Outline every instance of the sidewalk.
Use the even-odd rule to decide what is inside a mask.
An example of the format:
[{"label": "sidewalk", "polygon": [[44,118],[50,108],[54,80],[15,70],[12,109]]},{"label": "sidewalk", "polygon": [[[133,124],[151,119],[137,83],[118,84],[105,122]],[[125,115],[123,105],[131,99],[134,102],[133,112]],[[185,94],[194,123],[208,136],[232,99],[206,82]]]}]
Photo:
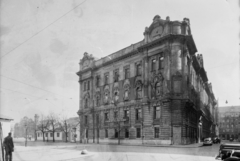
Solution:
[{"label": "sidewalk", "polygon": [[138,146],[153,147],[161,147],[176,148],[197,148],[203,146],[203,145],[202,141],[201,143],[197,143],[185,145],[160,145],[144,144],[128,144],[120,143],[120,145],[113,143],[98,143],[100,144],[94,143],[78,144],[75,146],[90,145],[94,145],[92,144],[99,145],[109,145],[124,146]]}]

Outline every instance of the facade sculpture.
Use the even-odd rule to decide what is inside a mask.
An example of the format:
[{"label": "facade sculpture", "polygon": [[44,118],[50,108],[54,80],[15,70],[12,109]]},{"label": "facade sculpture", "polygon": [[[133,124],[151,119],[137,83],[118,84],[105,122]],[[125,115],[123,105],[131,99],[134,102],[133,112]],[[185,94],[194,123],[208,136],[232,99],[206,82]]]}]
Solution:
[{"label": "facade sculpture", "polygon": [[[144,36],[144,40],[123,49],[99,60],[95,60],[93,56],[85,52],[83,58],[80,62],[80,70],[76,73],[79,77],[80,89],[80,105],[78,113],[81,121],[81,138],[91,142],[115,142],[119,135],[122,142],[145,144],[185,144],[194,143],[203,137],[208,137],[212,132],[211,127],[215,125],[213,117],[216,101],[211,86],[208,82],[207,75],[204,68],[202,55],[194,55],[197,51],[191,32],[189,19],[186,18],[182,21],[171,21],[168,16],[165,21],[157,15],[150,26],[145,28]],[[117,130],[114,120],[121,120],[121,131]],[[200,126],[199,119],[202,115],[201,124]]]}]

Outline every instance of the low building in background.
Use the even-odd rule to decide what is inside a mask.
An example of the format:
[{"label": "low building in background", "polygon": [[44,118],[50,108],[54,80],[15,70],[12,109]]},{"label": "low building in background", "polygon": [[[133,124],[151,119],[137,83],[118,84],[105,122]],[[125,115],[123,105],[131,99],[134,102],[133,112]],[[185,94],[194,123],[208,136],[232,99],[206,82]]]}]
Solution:
[{"label": "low building in background", "polygon": [[239,134],[240,136],[240,106],[222,106],[224,107],[219,107],[219,136],[223,139],[230,140],[228,139],[232,138],[236,140],[238,140],[240,139]]},{"label": "low building in background", "polygon": [[80,70],[76,73],[79,77],[80,89],[80,105],[78,113],[81,125],[80,131],[80,141],[116,143],[120,141],[131,144],[188,144],[197,142],[206,137],[216,135],[215,111],[217,104],[212,88],[212,84],[208,82],[207,72],[205,71],[203,58],[203,54],[197,54],[197,49],[191,33],[189,18],[184,18],[183,21],[170,21],[170,18],[163,19],[158,15],[153,18],[153,22],[150,26],[145,28],[143,40],[129,46],[103,58],[97,60],[94,56],[85,52],[83,57],[80,61]]}]

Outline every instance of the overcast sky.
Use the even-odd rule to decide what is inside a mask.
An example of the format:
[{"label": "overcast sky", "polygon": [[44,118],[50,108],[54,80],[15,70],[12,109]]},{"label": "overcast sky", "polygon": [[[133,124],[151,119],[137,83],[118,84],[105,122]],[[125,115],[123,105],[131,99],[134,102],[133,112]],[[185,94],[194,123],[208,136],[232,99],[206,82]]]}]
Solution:
[{"label": "overcast sky", "polygon": [[190,19],[191,30],[199,53],[202,53],[204,58],[204,64],[209,80],[212,84],[215,96],[219,101],[220,106],[240,105],[239,70],[239,3],[235,0],[133,0],[59,0],[1,0],[0,18],[1,64],[0,89],[0,113],[12,117],[16,121],[25,116],[33,118],[34,114],[53,112],[69,116],[77,116],[76,112],[79,110],[79,85],[76,73],[79,69],[79,60],[83,57],[83,53],[86,52],[100,58],[108,55],[132,44],[140,41],[144,38],[143,34],[145,27],[150,25],[154,16],[159,14],[163,20],[169,15],[170,20],[182,20],[186,17]]}]

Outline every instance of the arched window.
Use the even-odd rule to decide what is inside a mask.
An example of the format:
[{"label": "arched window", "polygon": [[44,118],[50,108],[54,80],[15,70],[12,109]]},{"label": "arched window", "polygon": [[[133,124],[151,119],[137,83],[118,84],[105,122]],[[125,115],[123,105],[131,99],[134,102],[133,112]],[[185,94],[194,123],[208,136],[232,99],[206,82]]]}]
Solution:
[{"label": "arched window", "polygon": [[152,59],[152,71],[155,71],[156,69],[156,60],[154,59]]}]

